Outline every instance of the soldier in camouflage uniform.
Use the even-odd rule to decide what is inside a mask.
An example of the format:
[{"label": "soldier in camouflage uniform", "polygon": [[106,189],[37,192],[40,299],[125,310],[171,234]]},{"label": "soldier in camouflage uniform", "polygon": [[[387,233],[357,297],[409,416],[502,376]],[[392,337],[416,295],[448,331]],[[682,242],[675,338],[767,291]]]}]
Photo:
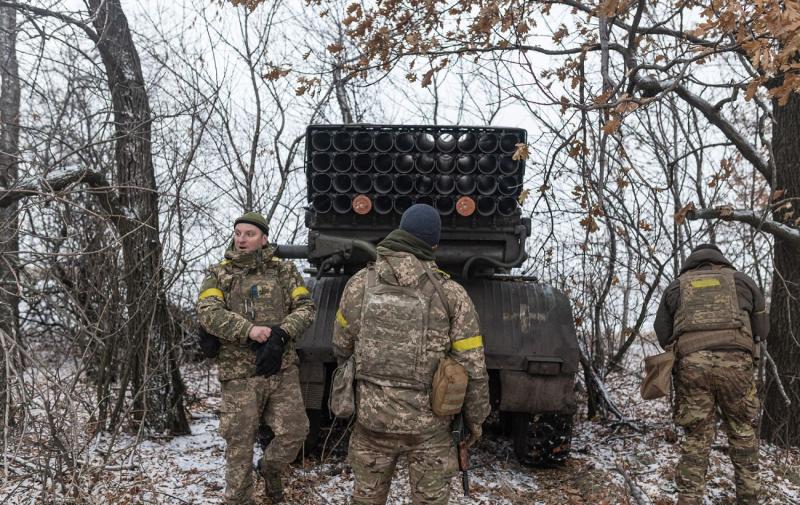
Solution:
[{"label": "soldier in camouflage uniform", "polygon": [[758,408],[753,357],[757,352],[757,341],[766,339],[769,329],[764,297],[752,279],[735,269],[714,245],[697,246],[687,259],[679,277],[667,287],[656,316],[655,329],[662,348],[674,343],[678,359],[674,372],[676,388],[676,423],[685,429],[685,437],[681,445],[682,456],[675,475],[680,505],[702,504],[710,449],[714,437],[718,410],[729,439],[729,455],[734,466],[737,500],[738,504],[756,504],[760,493],[758,439],[754,430]]},{"label": "soldier in camouflage uniform", "polygon": [[464,289],[435,266],[433,248],[439,241],[441,223],[438,213],[430,206],[418,204],[408,209],[401,219],[400,227],[379,244],[377,261],[353,276],[346,285],[337,315],[333,338],[334,352],[340,362],[353,355],[355,359],[357,386],[356,424],[349,444],[349,460],[355,476],[353,504],[382,504],[386,501],[396,463],[400,455],[407,456],[413,504],[444,504],[448,501],[451,478],[458,470],[455,450],[451,440],[450,425],[453,417],[439,417],[432,413],[430,391],[433,376],[441,358],[449,355],[466,369],[469,379],[462,412],[470,435],[468,443],[474,443],[481,436],[482,424],[490,411],[487,376],[482,339],[474,306]]},{"label": "soldier in camouflage uniform", "polygon": [[[210,333],[219,337],[222,343],[218,358],[218,365],[222,396],[220,432],[226,441],[226,502],[230,504],[251,504],[253,444],[261,419],[272,429],[274,436],[259,465],[268,493],[274,503],[282,501],[283,488],[281,475],[285,468],[296,456],[308,432],[308,422],[301,393],[294,341],[310,326],[315,315],[315,308],[301,277],[292,263],[276,258],[267,240],[268,226],[262,215],[250,212],[237,219],[234,226],[234,239],[222,262],[209,268],[201,288],[197,307],[200,323]],[[282,338],[285,342],[280,364],[280,371],[268,377],[256,376],[256,347],[271,338]]]}]

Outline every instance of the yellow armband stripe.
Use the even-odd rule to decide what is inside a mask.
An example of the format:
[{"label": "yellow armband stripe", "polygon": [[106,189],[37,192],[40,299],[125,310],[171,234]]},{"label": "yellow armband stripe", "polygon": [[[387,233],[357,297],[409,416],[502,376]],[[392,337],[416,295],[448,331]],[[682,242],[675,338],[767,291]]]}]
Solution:
[{"label": "yellow armband stripe", "polygon": [[199,300],[202,300],[209,297],[216,297],[224,300],[224,294],[220,289],[216,288],[209,288],[200,293]]},{"label": "yellow armband stripe", "polygon": [[348,322],[345,318],[340,310],[337,310],[336,317],[336,321],[341,327],[345,329],[348,328],[349,324]]},{"label": "yellow armband stripe", "polygon": [[475,335],[475,336],[467,338],[454,341],[452,345],[452,349],[457,352],[462,352],[478,348],[483,347],[483,340],[481,335]]},{"label": "yellow armband stripe", "polygon": [[309,296],[309,291],[306,287],[302,286],[296,288],[292,291],[291,296],[294,300],[295,299],[305,296]]}]

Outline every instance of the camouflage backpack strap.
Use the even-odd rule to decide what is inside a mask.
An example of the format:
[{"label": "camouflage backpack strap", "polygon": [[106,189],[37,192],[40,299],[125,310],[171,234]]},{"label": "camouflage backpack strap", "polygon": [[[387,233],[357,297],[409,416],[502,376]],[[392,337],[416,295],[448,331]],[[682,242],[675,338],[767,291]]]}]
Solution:
[{"label": "camouflage backpack strap", "polygon": [[452,317],[452,311],[450,306],[449,301],[444,291],[442,283],[437,279],[435,277],[428,266],[423,264],[424,271],[436,291],[442,302],[449,319]]},{"label": "camouflage backpack strap", "polygon": [[364,286],[362,294],[362,300],[360,318],[360,331],[363,331],[364,327],[366,302],[367,302],[368,291],[376,286],[377,282],[377,274],[374,263],[369,263],[366,268],[366,273]]},{"label": "camouflage backpack strap", "polygon": [[366,282],[366,287],[369,288],[374,287],[377,283],[377,274],[374,263],[370,263],[367,267]]}]

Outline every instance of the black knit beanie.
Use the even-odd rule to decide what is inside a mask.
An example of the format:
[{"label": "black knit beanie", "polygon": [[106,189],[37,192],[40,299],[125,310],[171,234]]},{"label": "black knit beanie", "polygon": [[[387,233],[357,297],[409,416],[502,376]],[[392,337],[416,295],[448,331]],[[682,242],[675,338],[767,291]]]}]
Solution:
[{"label": "black knit beanie", "polygon": [[438,245],[441,233],[441,219],[437,210],[430,205],[422,204],[415,204],[406,210],[401,217],[399,228],[411,234],[427,243],[432,247]]}]

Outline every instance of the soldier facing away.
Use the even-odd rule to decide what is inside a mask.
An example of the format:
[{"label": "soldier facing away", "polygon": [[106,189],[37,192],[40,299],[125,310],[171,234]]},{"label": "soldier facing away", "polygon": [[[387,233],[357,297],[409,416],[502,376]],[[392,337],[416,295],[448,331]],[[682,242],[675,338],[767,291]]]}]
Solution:
[{"label": "soldier facing away", "polygon": [[267,494],[275,504],[283,500],[282,472],[296,456],[307,434],[309,425],[302,398],[294,342],[311,324],[315,315],[315,308],[301,277],[293,264],[274,257],[274,247],[268,245],[268,224],[261,214],[250,212],[235,220],[233,241],[222,262],[209,268],[201,287],[197,308],[201,325],[210,333],[219,337],[222,344],[217,358],[222,395],[220,433],[226,441],[225,499],[228,504],[251,504],[253,444],[262,419],[275,434],[258,466],[265,481]]},{"label": "soldier facing away", "polygon": [[377,261],[355,274],[346,285],[337,315],[333,338],[334,352],[340,362],[354,355],[357,384],[356,422],[350,441],[348,457],[354,473],[353,504],[385,504],[399,455],[407,456],[413,504],[444,504],[448,501],[451,477],[458,472],[455,449],[451,441],[450,425],[453,416],[435,416],[431,406],[431,382],[440,360],[448,355],[467,370],[468,383],[462,411],[469,433],[468,446],[478,440],[482,432],[482,424],[490,410],[483,344],[474,307],[464,288],[436,268],[433,251],[440,238],[441,222],[437,211],[428,205],[416,204],[403,213],[399,227],[379,243]]},{"label": "soldier facing away", "polygon": [[758,407],[754,369],[754,357],[757,353],[759,342],[766,339],[769,328],[764,296],[750,277],[736,270],[716,246],[706,244],[696,247],[687,259],[678,278],[672,281],[664,292],[655,320],[655,330],[662,348],[674,343],[677,360],[674,371],[676,409],[675,422],[686,430],[681,447],[682,455],[676,471],[679,505],[701,505],[703,500],[710,447],[715,435],[716,415],[719,410],[729,441],[729,455],[734,466],[737,500],[738,504],[756,504],[760,491],[758,441],[755,430]]}]

